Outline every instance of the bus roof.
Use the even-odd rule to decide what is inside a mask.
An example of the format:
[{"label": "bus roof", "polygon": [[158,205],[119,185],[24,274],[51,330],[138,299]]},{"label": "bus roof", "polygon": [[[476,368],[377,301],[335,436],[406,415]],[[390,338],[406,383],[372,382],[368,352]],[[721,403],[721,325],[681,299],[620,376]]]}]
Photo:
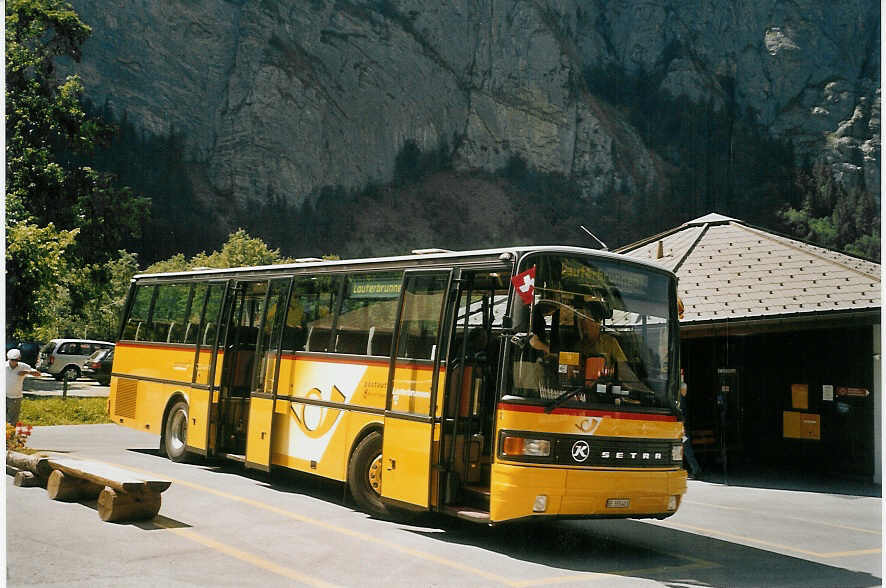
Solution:
[{"label": "bus roof", "polygon": [[352,269],[356,266],[392,266],[407,265],[411,262],[422,262],[421,265],[435,265],[434,261],[440,262],[453,261],[489,261],[495,259],[505,262],[511,262],[530,252],[576,253],[628,262],[632,265],[642,265],[664,273],[673,273],[656,264],[609,251],[570,246],[518,246],[489,249],[458,251],[445,251],[397,256],[313,261],[316,258],[307,258],[312,261],[259,266],[246,266],[230,268],[205,268],[178,272],[142,273],[134,276],[132,280],[179,277],[212,277],[233,276],[243,273],[284,273],[288,270],[300,270],[321,269],[326,270],[343,269]]}]

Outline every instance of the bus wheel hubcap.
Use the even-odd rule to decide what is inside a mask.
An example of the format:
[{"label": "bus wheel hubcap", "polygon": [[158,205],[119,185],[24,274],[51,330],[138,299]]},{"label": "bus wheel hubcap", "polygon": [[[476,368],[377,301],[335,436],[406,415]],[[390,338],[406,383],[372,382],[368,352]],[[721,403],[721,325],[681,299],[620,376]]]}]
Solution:
[{"label": "bus wheel hubcap", "polygon": [[368,470],[368,482],[373,491],[380,495],[380,490],[382,470],[381,466],[382,462],[382,456],[378,455],[371,463]]},{"label": "bus wheel hubcap", "polygon": [[184,446],[184,441],[186,437],[186,430],[187,422],[185,413],[182,411],[177,411],[173,417],[171,431],[171,438],[173,447],[177,450]]}]

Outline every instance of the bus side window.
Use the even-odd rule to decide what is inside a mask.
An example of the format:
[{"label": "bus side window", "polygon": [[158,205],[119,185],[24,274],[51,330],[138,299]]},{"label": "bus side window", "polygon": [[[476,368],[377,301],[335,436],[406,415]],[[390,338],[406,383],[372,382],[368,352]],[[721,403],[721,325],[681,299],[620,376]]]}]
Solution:
[{"label": "bus side window", "polygon": [[435,358],[440,316],[439,314],[442,307],[448,281],[448,276],[442,274],[409,276],[404,294],[397,345],[397,357],[413,359],[431,360]]},{"label": "bus side window", "polygon": [[341,276],[318,276],[296,276],[287,316],[283,343],[284,349],[296,351],[327,352],[336,298],[339,288]]},{"label": "bus side window", "polygon": [[122,339],[136,341],[144,339],[144,327],[141,323],[146,322],[152,296],[153,296],[154,286],[136,286],[133,299],[127,319],[126,318]]},{"label": "bus side window", "polygon": [[151,320],[150,340],[165,343],[178,343],[183,342],[184,328],[186,308],[192,284],[160,284],[158,290]]},{"label": "bus side window", "polygon": [[202,334],[200,342],[201,347],[212,347],[215,343],[219,322],[219,315],[222,297],[225,286],[222,284],[210,284],[208,297],[202,315],[201,326],[202,324]]},{"label": "bus side window", "polygon": [[187,314],[185,329],[182,339],[185,344],[194,344],[198,342],[200,331],[200,323],[206,296],[208,286],[205,284],[195,284]]},{"label": "bus side window", "polygon": [[390,329],[381,330],[375,329],[369,342],[368,343],[368,354],[374,356],[383,356],[388,357],[391,352],[392,333]]},{"label": "bus side window", "polygon": [[[344,295],[337,318],[334,324],[336,330],[333,339],[333,352],[340,353],[366,355],[379,354],[371,347],[370,334],[374,340],[378,331],[390,333],[393,329],[396,308],[402,281],[402,271],[386,272],[358,273],[348,276]],[[384,340],[380,338],[378,348],[382,351]],[[391,345],[388,342],[387,353]]]},{"label": "bus side window", "polygon": [[421,320],[404,320],[401,325],[400,346],[398,356],[413,359],[433,359],[437,336],[437,325],[436,321]]}]

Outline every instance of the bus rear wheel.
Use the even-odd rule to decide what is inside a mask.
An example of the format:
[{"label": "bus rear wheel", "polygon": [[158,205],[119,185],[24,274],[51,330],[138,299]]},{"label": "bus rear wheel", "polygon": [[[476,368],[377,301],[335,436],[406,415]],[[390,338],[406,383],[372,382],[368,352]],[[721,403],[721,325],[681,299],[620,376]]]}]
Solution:
[{"label": "bus rear wheel", "polygon": [[351,456],[348,467],[348,485],[352,496],[357,504],[364,510],[375,516],[386,517],[390,515],[389,508],[381,501],[382,451],[382,435],[378,432],[372,432],[359,443]]},{"label": "bus rear wheel", "polygon": [[187,458],[186,444],[187,438],[188,406],[185,401],[177,401],[168,412],[164,426],[164,433],[162,443],[162,448],[169,459],[174,462],[184,462]]}]

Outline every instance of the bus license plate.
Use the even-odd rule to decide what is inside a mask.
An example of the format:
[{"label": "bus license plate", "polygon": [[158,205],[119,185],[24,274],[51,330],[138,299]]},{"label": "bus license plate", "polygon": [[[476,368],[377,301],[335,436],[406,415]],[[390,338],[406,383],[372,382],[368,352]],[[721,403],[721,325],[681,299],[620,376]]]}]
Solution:
[{"label": "bus license plate", "polygon": [[630,499],[618,498],[620,499],[612,498],[607,500],[606,504],[607,508],[628,508],[630,503]]}]

